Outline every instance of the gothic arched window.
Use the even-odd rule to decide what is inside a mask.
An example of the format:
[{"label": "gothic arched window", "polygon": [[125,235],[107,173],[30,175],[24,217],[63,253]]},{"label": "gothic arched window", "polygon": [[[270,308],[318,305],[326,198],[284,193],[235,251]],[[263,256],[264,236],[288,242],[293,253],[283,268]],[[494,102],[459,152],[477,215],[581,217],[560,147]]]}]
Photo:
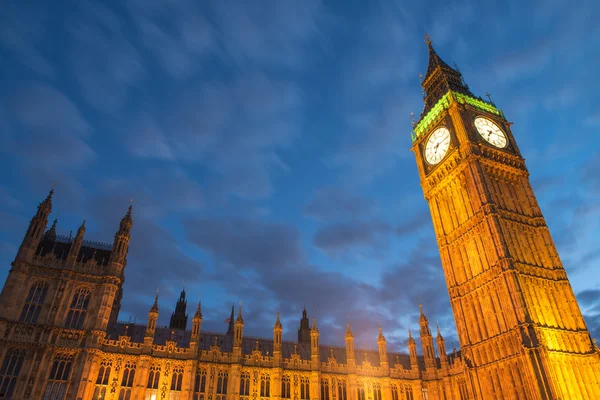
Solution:
[{"label": "gothic arched window", "polygon": [[48,289],[48,284],[44,282],[38,282],[33,284],[30,288],[23,307],[19,320],[23,322],[36,323],[46,296]]},{"label": "gothic arched window", "polygon": [[321,380],[321,400],[329,400],[329,381],[325,378]]},{"label": "gothic arched window", "polygon": [[346,384],[345,380],[338,380],[338,400],[347,400],[347,391]]},{"label": "gothic arched window", "polygon": [[291,397],[290,383],[290,379],[289,375],[283,375],[282,379],[281,396],[282,398],[286,399],[290,399]]},{"label": "gothic arched window", "polygon": [[398,389],[396,385],[392,383],[391,388],[392,400],[399,400],[398,393]]},{"label": "gothic arched window", "polygon": [[373,400],[382,400],[381,388],[378,382],[373,385]]},{"label": "gothic arched window", "polygon": [[69,354],[57,354],[54,359],[48,378],[43,400],[64,400],[66,389],[72,365],[73,356]]},{"label": "gothic arched window", "polygon": [[300,384],[300,399],[303,400],[309,400],[310,398],[310,386],[308,377],[301,377]]},{"label": "gothic arched window", "polygon": [[365,400],[365,390],[363,386],[361,385],[357,387],[357,399],[360,400]]},{"label": "gothic arched window", "polygon": [[73,295],[65,323],[65,328],[76,329],[82,329],[84,323],[88,308],[91,294],[89,290],[84,288],[79,288]]},{"label": "gothic arched window", "polygon": [[101,363],[98,374],[96,382],[97,385],[108,385],[109,376],[111,371],[112,363],[110,360],[103,360]]},{"label": "gothic arched window", "polygon": [[133,385],[135,376],[136,362],[127,362],[124,367],[123,372],[121,383],[121,388],[119,392],[118,400],[131,400],[131,392]]},{"label": "gothic arched window", "polygon": [[158,386],[160,378],[160,366],[154,365],[152,365],[148,376],[147,388],[150,389],[158,389]]},{"label": "gothic arched window", "polygon": [[217,396],[216,395],[216,400],[225,400],[227,392],[228,376],[228,375],[227,371],[219,371],[218,375],[216,392]]},{"label": "gothic arched window", "polygon": [[204,394],[206,390],[206,370],[198,369],[195,379],[193,400],[204,400]]},{"label": "gothic arched window", "polygon": [[20,349],[11,349],[7,351],[0,369],[0,399],[8,399],[12,398],[12,394],[24,359],[25,351]]},{"label": "gothic arched window", "polygon": [[171,385],[170,400],[179,400],[179,397],[182,385],[183,373],[183,367],[176,367],[173,371],[171,379]]},{"label": "gothic arched window", "polygon": [[241,374],[240,381],[240,396],[249,396],[250,384],[250,377],[249,373],[245,372]]},{"label": "gothic arched window", "polygon": [[268,375],[264,375],[264,373],[261,377],[260,396],[264,398],[269,398],[270,396],[270,376]]}]

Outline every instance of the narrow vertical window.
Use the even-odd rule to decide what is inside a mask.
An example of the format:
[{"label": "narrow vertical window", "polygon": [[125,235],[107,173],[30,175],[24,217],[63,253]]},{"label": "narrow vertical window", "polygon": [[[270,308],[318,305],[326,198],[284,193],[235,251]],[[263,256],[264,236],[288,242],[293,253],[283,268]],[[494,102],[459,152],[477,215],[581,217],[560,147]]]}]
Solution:
[{"label": "narrow vertical window", "polygon": [[135,376],[136,362],[127,362],[125,364],[121,381],[121,388],[119,392],[119,396],[118,400],[131,400],[131,392],[133,385]]},{"label": "narrow vertical window", "polygon": [[64,400],[68,381],[69,380],[70,372],[72,365],[73,356],[69,354],[60,354],[60,353],[55,356],[47,381],[46,388],[44,393],[43,400]]},{"label": "narrow vertical window", "polygon": [[338,400],[347,400],[347,397],[346,384],[345,380],[338,380]]},{"label": "narrow vertical window", "polygon": [[290,399],[291,397],[290,383],[290,379],[289,375],[284,375],[282,378],[281,397],[285,399]]},{"label": "narrow vertical window", "polygon": [[76,329],[82,329],[86,317],[90,299],[91,293],[86,289],[80,287],[73,295],[67,315],[65,323],[65,328]]},{"label": "narrow vertical window", "polygon": [[198,369],[195,379],[194,385],[194,389],[193,400],[204,400],[205,398],[206,382],[206,378],[207,372],[203,369]]},{"label": "narrow vertical window", "polygon": [[219,371],[218,375],[216,392],[217,396],[216,395],[216,400],[224,400],[226,399],[227,389],[228,379],[228,375],[227,371]]},{"label": "narrow vertical window", "polygon": [[321,382],[321,400],[329,400],[329,384],[327,379],[322,379]]},{"label": "narrow vertical window", "polygon": [[396,385],[392,383],[391,388],[392,400],[399,400],[398,395],[398,389]]},{"label": "narrow vertical window", "polygon": [[0,399],[8,399],[12,398],[13,391],[24,359],[25,351],[20,349],[9,349],[7,352],[0,368]]},{"label": "narrow vertical window", "polygon": [[36,323],[46,296],[48,288],[48,284],[44,282],[37,282],[30,287],[29,291],[24,304],[19,320],[23,322]]},{"label": "narrow vertical window", "polygon": [[250,377],[249,373],[245,372],[241,374],[240,383],[240,396],[245,397],[249,396],[250,382]]},{"label": "narrow vertical window", "polygon": [[172,374],[171,379],[171,385],[170,389],[169,400],[179,400],[181,391],[183,375],[183,367],[175,367]]},{"label": "narrow vertical window", "polygon": [[375,383],[373,387],[373,399],[376,400],[382,400],[381,393],[381,388],[379,384],[377,383]]},{"label": "narrow vertical window", "polygon": [[268,375],[261,375],[261,377],[260,396],[264,398],[269,398],[270,396],[270,376]]},{"label": "narrow vertical window", "polygon": [[310,388],[309,381],[308,377],[301,377],[300,389],[301,395],[301,397],[300,395],[301,400],[309,400],[310,398]]},{"label": "narrow vertical window", "polygon": [[152,365],[148,376],[147,387],[149,389],[158,389],[158,386],[160,378],[160,366],[156,365]]}]

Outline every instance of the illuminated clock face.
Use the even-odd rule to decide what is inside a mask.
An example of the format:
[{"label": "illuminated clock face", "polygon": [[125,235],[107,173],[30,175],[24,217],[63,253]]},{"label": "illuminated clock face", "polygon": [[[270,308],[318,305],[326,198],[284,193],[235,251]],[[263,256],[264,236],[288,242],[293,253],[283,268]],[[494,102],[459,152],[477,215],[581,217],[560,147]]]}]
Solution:
[{"label": "illuminated clock face", "polygon": [[474,122],[476,128],[480,135],[488,142],[494,146],[501,148],[505,148],[508,142],[506,135],[495,123],[488,119],[483,117],[477,117]]},{"label": "illuminated clock face", "polygon": [[451,137],[448,129],[444,127],[440,127],[430,136],[427,142],[425,150],[425,155],[426,161],[430,164],[436,164],[440,162],[444,157],[448,151],[450,144]]}]

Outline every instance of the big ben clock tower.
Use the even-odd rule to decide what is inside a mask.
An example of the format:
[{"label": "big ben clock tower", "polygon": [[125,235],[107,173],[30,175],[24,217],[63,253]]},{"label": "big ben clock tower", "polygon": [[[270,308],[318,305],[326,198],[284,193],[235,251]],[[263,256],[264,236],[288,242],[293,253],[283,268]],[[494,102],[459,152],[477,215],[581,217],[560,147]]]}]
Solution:
[{"label": "big ben clock tower", "polygon": [[428,68],[422,83],[425,95],[425,108],[414,128],[412,150],[415,154],[424,195],[429,204],[462,351],[467,361],[474,397],[478,399],[600,399],[600,353],[590,335],[530,183],[529,175],[511,129],[502,112],[490,101],[485,101],[473,95],[457,69],[452,68],[437,55],[427,37],[429,56]]}]

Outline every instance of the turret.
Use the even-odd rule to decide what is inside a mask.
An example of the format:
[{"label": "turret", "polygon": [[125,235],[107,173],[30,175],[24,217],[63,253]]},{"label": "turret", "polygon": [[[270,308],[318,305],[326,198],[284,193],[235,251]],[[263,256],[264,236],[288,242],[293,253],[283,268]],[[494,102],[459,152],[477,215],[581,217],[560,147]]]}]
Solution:
[{"label": "turret", "polygon": [[381,367],[386,371],[389,367],[388,361],[387,350],[386,340],[382,332],[382,328],[380,324],[378,327],[378,338],[377,340],[378,348],[380,363]]},{"label": "turret", "polygon": [[300,322],[300,326],[298,330],[298,342],[301,343],[310,343],[310,331],[311,331],[307,314],[307,313],[305,306],[302,313],[302,317]]},{"label": "turret", "polygon": [[240,304],[237,317],[235,321],[234,330],[234,338],[233,349],[234,357],[241,357],[242,352],[243,330],[244,325],[243,321],[242,312],[242,307]]},{"label": "turret", "polygon": [[435,351],[433,343],[433,337],[432,337],[428,323],[428,321],[423,312],[422,304],[420,304],[420,316],[419,320],[420,328],[420,337],[425,364],[425,369],[436,368],[435,355]]},{"label": "turret", "polygon": [[76,264],[77,260],[83,241],[84,236],[86,229],[85,225],[86,221],[84,220],[80,227],[78,228],[77,233],[71,244],[67,258],[66,264],[67,268],[71,268]]},{"label": "turret", "polygon": [[311,361],[313,369],[318,369],[320,364],[319,345],[319,331],[317,325],[316,318],[314,318],[312,327],[310,331],[311,355]]},{"label": "turret", "polygon": [[356,365],[354,341],[353,335],[351,330],[350,323],[347,323],[347,327],[345,337],[346,349],[346,353],[347,363],[349,368],[354,368]]},{"label": "turret", "polygon": [[436,324],[437,333],[436,342],[438,349],[438,353],[440,358],[440,362],[443,370],[447,369],[448,367],[448,363],[446,351],[445,346],[445,342],[443,337],[440,332],[439,325]]},{"label": "turret", "polygon": [[187,322],[188,318],[186,311],[187,302],[185,297],[186,295],[185,289],[182,289],[179,300],[177,302],[175,310],[172,314],[169,327],[171,329],[185,330],[187,326]]},{"label": "turret", "polygon": [[117,266],[118,271],[114,271],[122,275],[122,268],[125,266],[130,238],[130,233],[132,225],[132,207],[130,204],[128,211],[121,221],[119,229],[115,235],[110,259],[110,263]]},{"label": "turret", "polygon": [[200,333],[202,322],[201,302],[199,302],[195,313],[192,322],[191,341],[198,342],[199,340]]},{"label": "turret", "polygon": [[52,198],[54,191],[52,188],[44,201],[39,204],[37,212],[31,220],[28,229],[17,254],[15,261],[21,261],[25,262],[31,260],[36,251],[39,244],[42,238],[48,222],[48,218],[52,210]]},{"label": "turret", "polygon": [[153,305],[150,309],[148,315],[148,321],[145,333],[145,338],[144,342],[151,344],[153,343],[159,311],[158,306],[158,294],[157,294]]},{"label": "turret", "polygon": [[411,370],[415,371],[419,371],[418,357],[417,356],[416,343],[412,336],[410,329],[408,331],[409,335],[408,344],[409,354],[410,358]]},{"label": "turret", "polygon": [[274,338],[273,345],[273,355],[276,360],[280,360],[282,355],[282,334],[283,330],[282,325],[280,321],[280,314],[278,311],[276,321],[273,328],[273,334]]}]

